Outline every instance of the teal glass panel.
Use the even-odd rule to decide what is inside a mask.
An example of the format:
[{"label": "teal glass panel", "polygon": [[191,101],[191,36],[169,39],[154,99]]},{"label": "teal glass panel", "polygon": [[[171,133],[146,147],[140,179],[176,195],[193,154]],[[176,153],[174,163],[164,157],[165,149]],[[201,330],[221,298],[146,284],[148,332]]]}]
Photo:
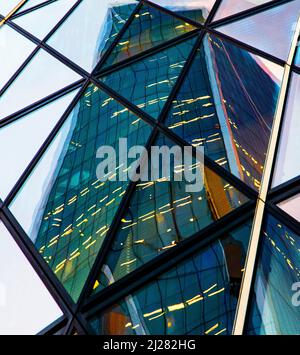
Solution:
[{"label": "teal glass panel", "polygon": [[[300,1],[296,0],[284,4],[243,19],[217,28],[221,32],[242,42],[252,46],[272,55],[284,60],[288,58],[300,11],[299,2]],[[280,26],[276,27],[276,31],[274,31],[274,24],[280,23]]]},{"label": "teal glass panel", "polygon": [[172,11],[202,24],[205,22],[216,0],[192,0],[194,1],[186,0],[151,0],[151,2],[155,3]]},{"label": "teal glass panel", "polygon": [[251,335],[300,335],[300,296],[299,292],[300,286],[300,246],[299,235],[294,232],[282,223],[269,214],[266,218],[261,235],[261,243],[254,287],[247,333]]},{"label": "teal glass panel", "polygon": [[115,38],[137,5],[137,1],[133,0],[112,1],[102,0],[90,0],[81,2],[77,8],[73,11],[65,21],[50,38],[47,43],[68,58],[80,66],[87,71],[91,72],[107,49],[113,42]]},{"label": "teal glass panel", "polygon": [[189,40],[145,58],[142,60],[131,64],[106,76],[101,77],[101,80],[115,91],[155,118],[157,118],[178,78],[195,42],[195,37]]},{"label": "teal glass panel", "polygon": [[298,47],[295,59],[295,65],[300,66],[300,54],[299,45]]},{"label": "teal glass panel", "polygon": [[204,151],[207,156],[231,172],[257,191],[260,186],[271,130],[276,109],[283,72],[283,68],[248,52],[232,44],[213,35],[205,36],[202,44],[170,110],[165,123],[168,128],[194,146],[204,146]]},{"label": "teal glass panel", "polygon": [[[189,184],[185,177],[180,181],[174,181],[173,177],[170,181],[165,181],[168,177],[161,171],[159,180],[147,182],[139,182],[131,200],[129,207],[122,219],[120,226],[104,264],[101,274],[96,284],[94,293],[125,276],[152,259],[208,226],[248,201],[244,195],[207,167],[201,170],[200,162],[195,162],[195,166],[192,170],[193,174],[197,168],[201,171],[203,184],[199,191],[189,192],[187,188]],[[155,146],[172,148],[176,144],[161,135]],[[110,275],[108,280],[106,275]]]},{"label": "teal glass panel", "polygon": [[246,10],[250,9],[268,2],[270,2],[270,0],[242,0],[244,1],[238,0],[222,0],[215,17],[214,16],[214,21],[233,15]]},{"label": "teal glass panel", "polygon": [[221,239],[214,242],[174,268],[160,276],[153,282],[149,283],[139,290],[100,314],[93,315],[89,322],[95,334],[116,335],[225,335],[231,334],[239,292],[251,228],[250,222],[234,231],[228,233]]},{"label": "teal glass panel", "polygon": [[168,14],[160,11],[148,5],[143,5],[139,12],[135,16],[132,22],[103,66],[107,66],[118,62],[128,58],[169,40],[173,39],[182,34],[189,32],[196,28],[191,25]]},{"label": "teal glass panel", "polygon": [[127,137],[129,148],[134,145],[145,145],[151,132],[151,128],[121,105],[101,91],[96,86],[90,85],[75,107],[56,138],[14,200],[10,208],[43,257],[76,302],[91,268],[127,188],[129,181],[121,181],[113,176],[122,166],[113,167],[108,173],[108,180],[103,182],[98,180],[96,173],[100,161],[95,157],[99,147],[108,145],[118,150],[120,137]]}]

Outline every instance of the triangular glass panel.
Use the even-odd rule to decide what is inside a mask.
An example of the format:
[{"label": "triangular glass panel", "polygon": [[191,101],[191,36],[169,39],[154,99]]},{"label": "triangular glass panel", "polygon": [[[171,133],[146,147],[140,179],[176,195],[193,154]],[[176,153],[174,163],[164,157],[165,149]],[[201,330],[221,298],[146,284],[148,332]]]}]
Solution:
[{"label": "triangular glass panel", "polygon": [[74,109],[56,137],[18,194],[10,207],[12,211],[41,254],[72,297],[77,301],[86,280],[104,239],[109,230],[115,214],[128,186],[129,182],[114,178],[122,165],[114,166],[107,172],[105,181],[97,179],[97,169],[100,162],[96,155],[100,147],[107,146],[118,150],[120,137],[127,137],[127,147],[146,144],[152,130],[147,124],[113,99],[109,97],[95,86],[90,85]]},{"label": "triangular glass panel", "polygon": [[70,69],[45,51],[41,49],[37,53],[25,68],[21,72],[0,98],[0,120],[26,107],[63,88],[81,79],[79,75]]},{"label": "triangular glass panel", "polygon": [[4,199],[17,181],[46,139],[73,99],[77,91],[75,91],[41,108],[36,110],[12,123],[0,128],[0,164],[1,168],[0,183],[0,198]]},{"label": "triangular glass panel", "polygon": [[1,335],[32,335],[36,334],[61,316],[62,312],[24,255],[4,225],[0,220],[0,318],[0,331]]},{"label": "triangular glass panel", "polygon": [[116,1],[104,0],[90,0],[81,2],[79,5],[51,37],[47,43],[61,53],[87,71],[91,72],[107,49],[112,43],[115,37],[123,26],[137,5],[137,1],[133,0],[120,0]]},{"label": "triangular glass panel", "polygon": [[7,15],[19,4],[20,0],[5,0],[0,2],[0,13],[2,16],[6,16]]},{"label": "triangular glass panel", "polygon": [[300,260],[299,256],[300,244],[300,235],[294,232],[279,220],[268,214],[265,219],[260,238],[260,249],[257,257],[258,261],[256,271],[256,275],[252,295],[252,300],[250,300],[249,320],[246,329],[248,335],[299,335],[300,331],[299,285],[300,279]]},{"label": "triangular glass panel", "polygon": [[213,35],[207,35],[204,40],[176,97],[173,102],[165,124],[171,130],[193,146],[204,146],[205,154],[219,164],[230,171],[254,189],[259,190],[261,180],[280,88],[283,72],[283,68]]},{"label": "triangular glass panel", "polygon": [[251,230],[251,221],[247,221],[244,225],[227,233],[207,246],[152,281],[101,313],[97,312],[89,318],[89,323],[95,334],[110,335],[230,335],[232,331],[242,278]]},{"label": "triangular glass panel", "polygon": [[[38,38],[42,40],[50,31],[61,19],[67,12],[76,2],[76,0],[60,0],[47,5],[29,13],[19,17],[13,20],[16,24],[28,31]],[[44,18],[47,18],[47,21],[43,21]]]},{"label": "triangular glass panel", "polygon": [[154,118],[158,117],[170,93],[178,78],[195,42],[195,37],[189,40],[168,48],[153,55],[147,57],[137,62],[131,64],[106,76],[100,78],[105,84],[146,112]]},{"label": "triangular glass panel", "polygon": [[[127,210],[121,221],[119,229],[115,236],[112,246],[108,253],[99,277],[95,284],[95,292],[122,278],[144,264],[198,232],[228,214],[248,201],[247,197],[211,170],[203,166],[203,162],[191,159],[191,171],[195,174],[197,169],[201,175],[201,180],[198,191],[190,192],[188,179],[184,176],[178,182],[171,177],[168,182],[169,175],[165,175],[164,169],[160,171],[159,179],[138,183]],[[161,135],[154,145],[160,148],[167,147],[173,150],[175,146],[173,142]],[[171,166],[171,170],[181,170],[183,165],[178,165],[174,162]],[[142,169],[148,169],[147,165]]]},{"label": "triangular glass panel", "polygon": [[258,6],[271,1],[272,0],[242,0],[244,1],[238,0],[222,0],[222,1],[214,18],[214,21],[219,20],[238,13]]},{"label": "triangular glass panel", "polygon": [[284,116],[277,156],[273,177],[272,186],[275,187],[300,175],[300,161],[299,157],[300,147],[300,142],[299,138],[300,130],[300,123],[299,119],[300,115],[300,76],[293,73],[290,85],[286,108]]},{"label": "triangular glass panel", "polygon": [[288,214],[290,215],[299,222],[300,222],[300,208],[299,210],[300,202],[300,194],[298,194],[288,199],[277,204],[277,206],[281,208],[283,210]]},{"label": "triangular glass panel", "polygon": [[[298,0],[295,0],[284,4],[243,19],[217,28],[221,32],[253,47],[261,50],[274,56],[284,60],[288,58],[300,11]],[[274,23],[280,24],[275,32],[274,30]]]},{"label": "triangular glass panel", "polygon": [[111,65],[135,55],[165,42],[185,33],[192,31],[195,27],[173,16],[158,10],[146,4],[145,3],[135,17],[122,37],[106,61],[103,67]]},{"label": "triangular glass panel", "polygon": [[0,90],[7,83],[12,76],[19,68],[28,56],[32,53],[36,46],[33,42],[29,41],[28,39],[21,35],[9,26],[2,26],[0,29],[0,48],[6,48],[1,50],[0,61],[1,74],[0,75]]},{"label": "triangular glass panel", "polygon": [[151,0],[151,2],[166,8],[170,10],[202,24],[205,22],[216,0],[192,0],[194,1],[186,0]]}]

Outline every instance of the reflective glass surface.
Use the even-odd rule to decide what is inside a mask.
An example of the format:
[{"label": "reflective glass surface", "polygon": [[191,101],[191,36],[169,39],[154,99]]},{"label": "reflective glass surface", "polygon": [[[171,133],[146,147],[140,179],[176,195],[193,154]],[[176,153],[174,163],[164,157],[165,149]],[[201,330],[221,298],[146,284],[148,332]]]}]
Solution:
[{"label": "reflective glass surface", "polygon": [[300,54],[299,45],[298,48],[295,59],[295,65],[300,66]]},{"label": "reflective glass surface", "polygon": [[0,29],[0,65],[1,69],[0,78],[0,90],[7,83],[12,76],[19,68],[32,51],[34,50],[35,46],[32,42],[28,40],[10,27],[8,26],[2,26]]},{"label": "reflective glass surface", "polygon": [[299,119],[300,115],[300,78],[298,74],[293,74],[290,85],[287,101],[287,105],[283,120],[283,122],[278,150],[273,178],[273,187],[281,184],[299,175],[300,175],[300,161],[299,157],[300,147],[300,141],[299,137],[300,129],[300,123]]},{"label": "reflective glass surface", "polygon": [[118,149],[120,137],[127,137],[129,149],[132,145],[145,145],[151,131],[150,127],[96,87],[91,85],[82,96],[57,136],[13,202],[11,209],[37,248],[74,300],[77,300],[91,268],[129,183],[113,179],[114,175],[122,166],[117,166],[107,173],[110,178],[105,182],[98,181],[96,174],[97,167],[100,162],[96,157],[97,149],[105,144]]},{"label": "reflective glass surface", "polygon": [[20,9],[19,11],[18,9],[18,13],[22,12],[31,8],[35,6],[45,2],[47,0],[27,0],[27,1]]},{"label": "reflective glass surface", "polygon": [[143,335],[147,334],[158,335],[222,335],[231,334],[239,292],[251,227],[249,223],[230,233],[224,235],[224,239],[215,241],[209,246],[162,275],[154,281],[126,298],[101,314],[97,314],[90,320],[90,324],[96,334],[118,335]]},{"label": "reflective glass surface", "polygon": [[194,146],[204,146],[205,154],[255,189],[259,189],[263,171],[272,125],[276,109],[280,86],[283,74],[283,68],[217,37],[211,35],[204,38],[203,44],[200,48],[172,106],[165,123],[170,129]]},{"label": "reflective glass surface", "polygon": [[[247,198],[236,189],[208,168],[201,169],[200,162],[195,161],[194,167],[190,167],[193,174],[197,168],[201,171],[203,183],[199,192],[188,192],[186,187],[190,184],[185,178],[181,181],[165,181],[168,177],[161,171],[159,180],[138,183],[130,204],[122,220],[112,246],[109,252],[100,276],[96,283],[100,287],[94,287],[97,291],[130,273],[140,266],[186,239],[221,218],[246,202]],[[176,144],[160,135],[159,139],[154,145],[159,147],[166,146],[172,148]]]},{"label": "reflective glass surface", "polygon": [[300,245],[299,236],[271,215],[268,215],[265,222],[261,236],[261,245],[252,301],[251,308],[250,318],[248,326],[248,334],[265,335],[282,335],[287,334],[294,335],[300,335],[300,314],[299,299],[296,291],[299,291],[300,273]]},{"label": "reflective glass surface", "polygon": [[[219,31],[240,41],[280,58],[284,60],[287,60],[290,50],[292,41],[300,11],[300,7],[299,0],[295,0],[254,15],[218,28]],[[274,30],[274,24],[276,23],[280,24],[275,32]]]},{"label": "reflective glass surface", "polygon": [[155,3],[160,6],[165,7],[172,11],[179,13],[179,14],[198,22],[203,24],[207,18],[216,0],[157,0],[151,0],[151,2]]},{"label": "reflective glass surface", "polygon": [[222,1],[214,18],[214,21],[230,16],[249,9],[263,4],[271,1],[269,0],[242,0],[244,1],[238,0],[222,0]]},{"label": "reflective glass surface", "polygon": [[193,26],[168,14],[162,12],[148,5],[143,5],[140,11],[136,14],[134,19],[105,63],[105,66],[113,64],[148,49],[195,29]]},{"label": "reflective glass surface", "polygon": [[300,211],[299,207],[300,201],[300,194],[298,194],[284,201],[277,204],[277,205],[287,213],[300,222]]},{"label": "reflective glass surface", "polygon": [[0,220],[0,335],[32,335],[37,333],[53,322],[63,314],[40,279],[2,222]]},{"label": "reflective glass surface", "polygon": [[32,104],[37,101],[81,79],[80,76],[57,60],[52,56],[41,49],[37,53],[0,98],[0,119],[5,117]]},{"label": "reflective glass surface", "polygon": [[183,67],[192,49],[195,42],[195,37],[185,42],[180,43],[175,46],[150,56],[144,59],[127,66],[108,75],[100,78],[104,83],[118,93],[155,118],[157,118],[178,78]]},{"label": "reflective glass surface", "polygon": [[5,16],[10,13],[11,9],[12,10],[19,4],[20,0],[4,0],[6,1],[1,1],[0,6],[0,14],[4,16]]},{"label": "reflective glass surface", "polygon": [[[75,97],[76,92],[71,93],[27,115],[0,129],[0,164],[1,168],[0,183],[0,198],[4,199],[13,187],[16,182],[35,155],[67,108],[71,101]],[[35,132],[34,136],[31,132]]]},{"label": "reflective glass surface", "polygon": [[[60,0],[53,3],[31,12],[15,19],[14,22],[18,25],[34,35],[40,39],[43,39],[50,31],[61,19],[65,14],[76,2],[76,0]],[[42,18],[47,18],[47,21],[41,21]]]},{"label": "reflective glass surface", "polygon": [[107,0],[88,0],[81,3],[78,7],[59,28],[49,40],[48,44],[76,63],[86,70],[91,72],[114,39],[124,25],[130,15],[136,7],[137,2],[133,0],[119,0],[115,1]]}]

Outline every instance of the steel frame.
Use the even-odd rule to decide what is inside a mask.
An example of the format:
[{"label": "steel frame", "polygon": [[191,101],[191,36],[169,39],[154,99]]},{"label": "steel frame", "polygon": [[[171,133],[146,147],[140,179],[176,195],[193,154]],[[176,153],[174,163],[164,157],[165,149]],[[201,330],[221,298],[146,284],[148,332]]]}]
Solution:
[{"label": "steel frame", "polygon": [[[80,89],[68,108],[13,188],[4,202],[0,200],[0,218],[3,222],[62,310],[64,315],[39,333],[42,334],[73,334],[75,330],[79,334],[91,334],[87,319],[92,315],[107,308],[196,252],[234,228],[239,226],[255,216],[252,238],[256,235],[254,246],[250,244],[248,257],[251,252],[251,265],[246,266],[245,275],[247,283],[243,283],[233,334],[243,334],[249,315],[249,301],[253,287],[253,281],[258,262],[257,255],[259,248],[259,234],[266,213],[271,213],[295,232],[299,233],[300,223],[276,206],[276,204],[300,192],[300,176],[271,190],[270,183],[274,168],[280,133],[288,89],[288,82],[292,71],[300,75],[300,69],[292,64],[292,60],[295,55],[297,39],[300,31],[298,27],[290,56],[287,62],[218,32],[215,28],[291,1],[287,0],[271,1],[256,7],[214,22],[213,18],[221,4],[221,0],[217,0],[205,24],[202,25],[147,0],[139,0],[139,4],[99,63],[91,74],[48,45],[47,41],[51,36],[77,8],[83,0],[78,0],[43,40],[40,40],[13,22],[14,19],[55,2],[52,0],[45,1],[22,12],[22,7],[28,0],[23,0],[5,17],[0,15],[0,30],[3,25],[9,26],[37,45],[35,49],[0,91],[0,98],[40,49],[44,50],[80,75],[82,79],[0,120],[0,129],[8,124],[74,90]],[[90,293],[97,274],[103,262],[136,186],[136,183],[130,183],[113,221],[112,226],[105,240],[87,280],[78,303],[75,304],[47,264],[40,255],[27,235],[9,210],[9,205],[38,162],[90,83],[94,84],[118,101],[153,127],[153,131],[147,143],[148,150],[160,132],[182,146],[189,144],[169,130],[164,123],[171,105],[190,67],[203,38],[206,33],[214,34],[248,51],[271,61],[285,68],[286,72],[286,81],[282,90],[283,99],[277,113],[277,117],[273,131],[273,140],[267,163],[268,167],[267,177],[259,194],[209,158],[205,158],[206,165],[250,198],[249,202],[229,214],[133,272],[97,294],[91,297]],[[100,77],[169,47],[186,40],[192,37],[198,38],[160,115],[159,119],[155,120],[137,107],[101,82]],[[164,43],[105,69],[102,66],[131,23],[143,3],[147,4],[197,27],[194,31]]]}]

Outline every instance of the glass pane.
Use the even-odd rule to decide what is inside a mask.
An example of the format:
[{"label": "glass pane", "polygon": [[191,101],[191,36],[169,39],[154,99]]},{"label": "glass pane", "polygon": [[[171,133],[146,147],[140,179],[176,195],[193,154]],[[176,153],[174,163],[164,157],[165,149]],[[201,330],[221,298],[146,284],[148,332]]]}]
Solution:
[{"label": "glass pane", "polygon": [[0,118],[3,118],[17,111],[22,109],[35,102],[67,86],[76,81],[82,78],[69,68],[41,49],[38,52],[10,86],[0,98]]},{"label": "glass pane", "polygon": [[10,13],[11,9],[12,10],[19,4],[20,0],[5,0],[0,2],[0,14],[4,16],[5,16]]},{"label": "glass pane", "polygon": [[113,168],[108,172],[109,180],[105,182],[98,181],[96,174],[99,159],[96,159],[96,153],[99,147],[108,145],[118,150],[119,137],[127,137],[129,148],[134,145],[145,145],[151,132],[150,127],[113,99],[109,97],[92,84],[84,94],[55,139],[11,205],[11,209],[22,226],[44,258],[75,301],[77,300],[102,243],[109,229],[115,214],[128,186],[128,181],[120,181],[113,178],[121,165]]},{"label": "glass pane", "polygon": [[121,29],[136,6],[137,2],[133,0],[122,0],[117,2],[109,0],[91,0],[87,1],[83,1],[59,28],[50,39],[47,43],[86,70],[91,72]]},{"label": "glass pane", "polygon": [[18,12],[18,13],[23,12],[23,11],[31,8],[45,2],[46,1],[48,0],[27,0],[27,2],[22,6]]},{"label": "glass pane", "polygon": [[284,117],[277,157],[273,179],[273,187],[277,186],[295,177],[300,175],[300,158],[299,160],[300,144],[299,136],[300,128],[300,123],[299,119],[300,115],[300,79],[299,75],[293,74],[291,81],[288,98],[286,111]]},{"label": "glass pane", "polygon": [[[299,15],[299,1],[296,0],[260,13],[218,28],[219,31],[240,41],[280,58],[280,59],[287,60]],[[276,23],[280,24],[274,32],[274,24]]]},{"label": "glass pane", "polygon": [[40,279],[1,221],[0,222],[0,335],[31,335],[36,334],[62,315],[61,311]]},{"label": "glass pane", "polygon": [[[115,335],[142,335],[146,334],[157,335],[225,335],[231,334],[247,249],[251,228],[250,223],[230,233],[226,234],[222,240],[218,240],[162,275],[153,282],[131,295],[101,314],[97,314],[90,320],[90,324],[96,334]],[[106,274],[109,278],[109,269]]]},{"label": "glass pane", "polygon": [[104,83],[155,118],[157,118],[178,78],[183,67],[192,49],[195,42],[195,37],[191,40],[184,42],[148,57],[123,68],[101,78]]},{"label": "glass pane", "polygon": [[0,129],[0,164],[1,168],[0,183],[0,196],[3,200],[13,187],[48,136],[74,97],[77,91],[76,91],[53,102]]},{"label": "glass pane", "polygon": [[295,60],[295,65],[300,66],[300,53],[299,44],[298,47]]},{"label": "glass pane", "polygon": [[[193,235],[248,201],[244,195],[208,168],[202,169],[195,164],[193,171],[200,169],[204,183],[202,189],[198,192],[188,192],[186,188],[189,184],[187,180],[177,181],[163,181],[168,177],[161,172],[160,180],[149,182],[139,183],[132,198],[128,209],[122,220],[112,246],[105,261],[100,277],[97,282],[96,292],[123,277],[160,254],[175,246],[183,240]],[[161,136],[154,146],[173,148],[175,143]],[[109,270],[110,278],[106,279],[106,270]]]},{"label": "glass pane", "polygon": [[266,334],[275,335],[293,335],[300,334],[300,307],[297,307],[297,295],[296,291],[299,290],[300,274],[300,257],[299,259],[300,242],[299,235],[296,234],[272,216],[268,214],[261,235],[261,247],[259,255],[259,260],[255,283],[250,316],[248,327],[248,334],[253,334],[262,335]]},{"label": "glass pane", "polygon": [[278,208],[279,207],[285,211],[287,213],[300,222],[300,207],[299,209],[300,203],[300,194],[297,194],[297,195],[282,202],[278,204]]},{"label": "glass pane", "polygon": [[203,24],[207,18],[216,0],[192,0],[194,1],[186,0],[151,0],[151,2],[155,3],[161,6],[165,7],[186,17]]},{"label": "glass pane", "polygon": [[[31,12],[15,19],[14,22],[18,25],[34,35],[40,39],[43,39],[50,31],[61,19],[70,8],[75,4],[76,0],[60,0],[53,3]],[[47,17],[47,22],[42,20]]]},{"label": "glass pane", "polygon": [[283,68],[236,46],[215,36],[210,35],[205,37],[201,46],[172,106],[165,123],[171,130],[194,146],[204,146],[205,154],[231,172],[253,188],[258,190],[260,186],[271,130],[276,109],[280,86],[283,74]]},{"label": "glass pane", "polygon": [[0,90],[4,86],[21,65],[34,49],[37,46],[30,41],[8,26],[2,26],[0,29],[0,53],[1,51],[0,60],[1,73],[0,76]]},{"label": "glass pane", "polygon": [[221,4],[218,9],[216,16],[214,17],[214,21],[230,16],[257,6],[261,5],[265,3],[270,2],[270,0],[242,0],[244,1],[238,0],[222,0]]},{"label": "glass pane", "polygon": [[178,36],[188,32],[196,28],[189,24],[172,16],[169,15],[147,5],[144,5],[134,19],[125,33],[105,63],[105,66],[113,64],[137,54]]}]

